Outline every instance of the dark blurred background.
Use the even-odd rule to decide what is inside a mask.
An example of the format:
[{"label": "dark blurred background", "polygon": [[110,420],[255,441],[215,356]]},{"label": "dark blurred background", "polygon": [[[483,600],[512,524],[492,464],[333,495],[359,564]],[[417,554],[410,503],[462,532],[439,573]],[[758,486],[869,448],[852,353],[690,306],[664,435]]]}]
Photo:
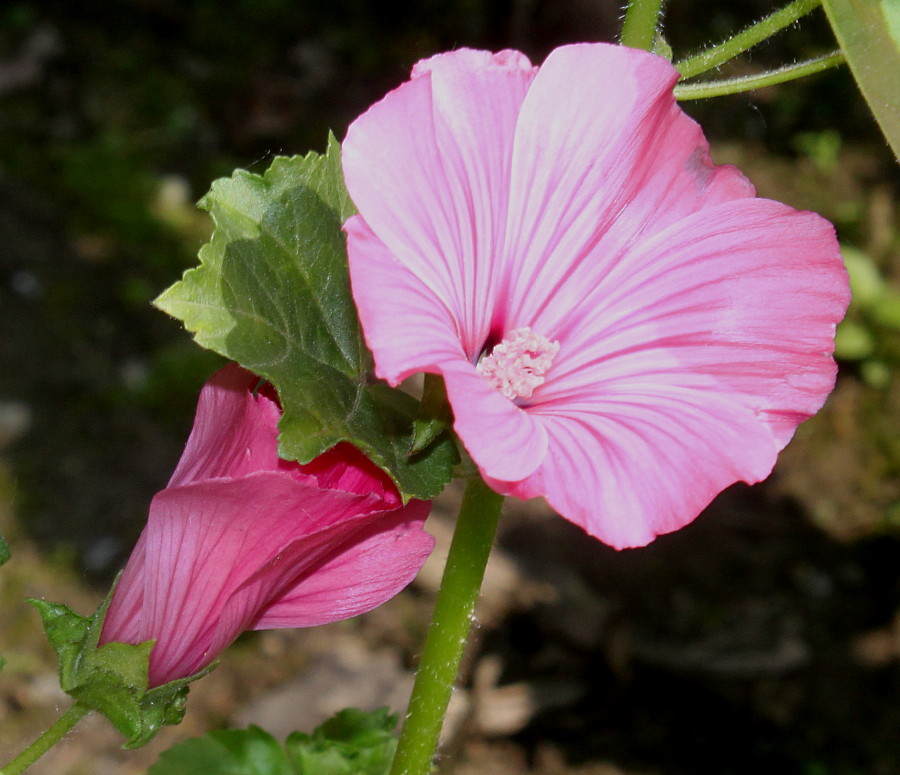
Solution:
[{"label": "dark blurred background", "polygon": [[[168,480],[189,429],[198,388],[219,362],[149,303],[191,265],[211,226],[193,205],[213,180],[239,166],[261,173],[274,155],[323,150],[329,128],[341,138],[349,121],[405,77],[416,59],[460,46],[523,49],[536,63],[563,42],[614,40],[621,17],[619,4],[602,0],[426,0],[398,2],[279,0],[120,0],[113,2],[6,0],[0,9],[0,449],[4,475],[0,496],[16,519],[4,528],[39,546],[39,557],[88,584],[104,584],[124,561],[143,524],[149,499]],[[839,339],[841,381],[825,412],[803,427],[769,483],[729,491],[692,527],[645,550],[616,554],[588,540],[561,520],[530,511],[507,516],[501,542],[520,567],[551,584],[568,585],[554,606],[529,605],[501,617],[483,633],[482,648],[503,658],[502,682],[570,678],[585,689],[504,737],[520,770],[573,772],[750,773],[768,766],[811,775],[900,772],[898,691],[900,687],[900,387],[898,383],[900,308],[897,167],[845,68],[754,94],[684,104],[711,137],[715,161],[738,163],[765,195],[822,213],[836,224],[853,274],[857,298]],[[670,0],[664,31],[678,58],[774,9],[772,3]],[[751,73],[836,47],[819,11],[719,74]]]}]

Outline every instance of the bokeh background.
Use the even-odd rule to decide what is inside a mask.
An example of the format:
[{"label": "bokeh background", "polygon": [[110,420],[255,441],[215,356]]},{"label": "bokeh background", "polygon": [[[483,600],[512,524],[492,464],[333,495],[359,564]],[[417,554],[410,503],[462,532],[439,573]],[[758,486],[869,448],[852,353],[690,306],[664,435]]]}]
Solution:
[{"label": "bokeh background", "polygon": [[[0,530],[10,541],[14,560],[0,571],[0,651],[9,662],[0,676],[0,760],[7,760],[67,703],[55,687],[54,662],[25,596],[47,596],[89,613],[142,529],[150,497],[165,484],[186,439],[199,386],[219,363],[150,303],[191,264],[211,225],[193,205],[214,179],[240,167],[262,173],[273,156],[323,149],[329,127],[340,137],[353,117],[406,77],[412,62],[438,51],[463,46],[523,49],[537,63],[557,44],[615,38],[620,18],[619,4],[608,0],[411,0],[392,2],[285,0],[5,0],[0,11]],[[508,505],[442,765],[449,773],[671,774],[789,772],[810,775],[887,775],[900,772],[900,257],[899,171],[845,69],[756,93],[683,105],[707,130],[716,162],[738,164],[767,196],[822,213],[836,224],[854,282],[855,300],[839,337],[840,378],[826,409],[802,427],[767,483],[726,491],[691,527],[641,550],[616,553],[599,545],[537,503]],[[88,720],[35,773],[141,773],[172,742],[214,726],[261,723],[280,733],[317,723],[329,702],[400,703],[430,610],[436,569],[432,566],[411,590],[367,617],[315,631],[247,635],[191,694],[187,721],[138,753],[120,752],[116,735],[102,719]],[[665,30],[677,56],[724,36],[775,8],[765,0],[669,0]],[[747,73],[832,49],[836,45],[820,11],[722,72]],[[436,509],[435,532],[446,533],[456,494],[450,491]]]}]

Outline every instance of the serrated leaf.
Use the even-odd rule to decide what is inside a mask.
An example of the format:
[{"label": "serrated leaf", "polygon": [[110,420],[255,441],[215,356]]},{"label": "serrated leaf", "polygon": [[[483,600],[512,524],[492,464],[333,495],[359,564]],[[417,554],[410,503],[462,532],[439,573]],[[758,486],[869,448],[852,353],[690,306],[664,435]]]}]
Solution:
[{"label": "serrated leaf", "polygon": [[148,689],[149,656],[153,646],[152,640],[137,645],[110,643],[98,646],[104,618],[112,596],[112,589],[92,617],[82,617],[64,605],[36,599],[28,600],[40,612],[49,641],[58,655],[60,687],[73,698],[103,714],[126,738],[125,748],[137,748],[149,742],[163,726],[179,723],[183,716],[188,689],[187,684],[208,673],[214,665],[190,677]]},{"label": "serrated leaf", "polygon": [[900,0],[823,0],[823,5],[830,23],[853,74],[867,102],[899,161],[900,159]]},{"label": "serrated leaf", "polygon": [[295,775],[282,745],[272,736],[258,727],[252,726],[245,730],[220,730],[211,732],[201,737],[185,740],[162,753],[157,761],[148,769],[148,775],[245,775]]},{"label": "serrated leaf", "polygon": [[354,211],[343,182],[339,143],[331,136],[327,154],[275,159],[263,177],[239,170],[230,178],[216,181],[200,205],[212,214],[216,227],[211,241],[200,250],[201,265],[191,270],[156,300],[157,307],[183,321],[198,343],[233,360],[270,381],[277,389],[284,413],[280,424],[279,455],[306,463],[343,440],[358,446],[394,478],[404,497],[432,498],[449,482],[456,457],[456,447],[446,435],[414,455],[410,455],[418,401],[371,379],[371,357],[364,344],[350,290],[342,224]]},{"label": "serrated leaf", "polygon": [[390,768],[396,748],[397,741],[392,732],[399,718],[383,707],[371,712],[350,708],[340,712],[320,726],[310,735],[297,732],[289,736],[285,744],[297,775],[386,775]]}]

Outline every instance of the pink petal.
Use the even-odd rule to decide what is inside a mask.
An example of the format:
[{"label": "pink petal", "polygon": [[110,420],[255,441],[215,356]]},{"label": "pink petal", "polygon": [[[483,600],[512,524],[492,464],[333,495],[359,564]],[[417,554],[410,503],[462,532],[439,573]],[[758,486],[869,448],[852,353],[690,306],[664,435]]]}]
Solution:
[{"label": "pink petal", "polygon": [[347,239],[352,290],[367,343],[375,357],[377,375],[395,386],[412,373],[422,371],[437,372],[437,363],[466,357],[457,334],[457,320],[442,302],[425,284],[394,257],[360,217],[354,215],[344,226]]},{"label": "pink petal", "polygon": [[539,466],[547,451],[547,436],[543,425],[488,384],[467,361],[452,361],[443,363],[441,368],[445,381],[449,401],[454,410],[454,429],[465,444],[466,449],[484,473],[499,479],[514,480],[529,476]]},{"label": "pink petal", "polygon": [[256,470],[273,470],[279,467],[277,452],[277,425],[281,413],[276,403],[262,394],[254,395],[251,391],[259,381],[257,377],[236,364],[228,364],[217,372],[206,384],[201,392],[193,428],[180,461],[169,483],[170,488],[201,480],[222,477],[236,477]]},{"label": "pink petal", "polygon": [[541,413],[562,402],[571,407],[585,406],[616,392],[618,384],[672,385],[722,393],[750,408],[772,431],[780,448],[786,444],[798,423],[819,409],[833,386],[835,368],[832,357],[834,331],[850,300],[845,275],[832,225],[815,214],[798,212],[768,199],[738,200],[703,210],[634,248],[618,267],[587,295],[581,314],[569,314],[560,335],[561,351],[533,409]]},{"label": "pink petal", "polygon": [[[449,309],[460,325],[467,357],[475,357],[491,329],[496,285],[493,278],[500,269],[492,259],[503,241],[512,139],[521,102],[534,72],[522,55],[463,50],[436,57],[418,66],[414,79],[394,90],[351,125],[344,142],[342,156],[348,191],[371,229],[400,263],[410,269]],[[351,263],[366,260],[364,254],[350,252]]]},{"label": "pink petal", "polygon": [[360,451],[348,443],[341,443],[319,456],[308,464],[300,466],[284,461],[286,467],[298,468],[303,474],[314,476],[320,489],[337,490],[362,495],[374,495],[382,501],[385,506],[395,507],[400,505],[401,499],[395,485],[388,475],[380,469]]},{"label": "pink petal", "polygon": [[505,491],[525,498],[543,493],[560,512],[612,546],[638,546],[691,520],[720,490],[736,481],[755,482],[765,478],[798,424],[819,409],[834,383],[833,332],[849,301],[846,278],[831,225],[819,217],[769,200],[732,201],[697,213],[638,246],[587,296],[581,316],[575,314],[562,334],[559,357],[529,412],[543,424],[549,437],[548,455],[540,470],[524,482],[497,483]]},{"label": "pink petal", "polygon": [[142,616],[141,610],[143,602],[143,582],[145,563],[145,535],[143,532],[137,542],[115,588],[114,595],[105,619],[102,634],[115,633],[114,637],[101,637],[101,643],[117,640],[126,643],[136,644],[141,642],[140,624]]},{"label": "pink petal", "polygon": [[488,385],[466,358],[457,335],[458,327],[448,311],[420,281],[394,258],[360,218],[353,217],[345,225],[351,258],[350,271],[353,290],[367,343],[375,356],[377,374],[395,385],[410,374],[421,371],[444,374],[451,405],[465,405],[466,412],[455,412],[455,429],[465,439],[468,451],[479,464],[507,478],[521,478],[534,472],[546,450],[546,434],[531,418]]},{"label": "pink petal", "polygon": [[505,252],[510,265],[506,329],[527,325],[547,337],[557,318],[545,310],[552,298],[562,300],[557,309],[578,304],[582,294],[613,267],[629,246],[688,214],[716,202],[752,196],[753,188],[734,167],[712,167],[701,129],[677,107],[671,90],[678,73],[663,58],[620,46],[584,43],[555,49],[542,66],[523,103],[516,132],[510,191],[508,238]]},{"label": "pink petal", "polygon": [[[340,550],[353,535],[371,521],[370,514],[380,514],[378,498],[316,488],[284,472],[261,472],[236,480],[217,480],[164,490],[154,498],[145,532],[142,571],[127,569],[122,580],[122,605],[117,594],[109,611],[103,635],[104,642],[120,638],[120,631],[131,633],[126,620],[134,612],[132,585],[141,584],[142,602],[138,641],[155,638],[158,644],[151,655],[151,681],[155,684],[194,672],[215,658],[222,649],[249,626],[261,608],[271,602],[271,595]],[[282,563],[276,560],[286,550],[293,561]]]},{"label": "pink petal", "polygon": [[[428,504],[413,500],[407,507],[385,515],[353,536],[352,542],[304,576],[296,586],[280,594],[253,624],[253,629],[266,629],[313,626],[345,619],[371,610],[397,594],[412,581],[433,549],[434,539],[421,528],[429,509]],[[299,541],[293,548],[297,551],[306,551]]]},{"label": "pink petal", "polygon": [[538,472],[519,483],[489,482],[499,491],[525,498],[543,495],[554,509],[615,549],[645,545],[657,536],[687,525],[723,489],[737,480],[759,481],[770,473],[777,451],[770,435],[748,410],[713,393],[701,402],[695,393],[672,390],[613,396],[594,413],[570,411],[564,416],[542,417],[549,437],[549,450]]}]

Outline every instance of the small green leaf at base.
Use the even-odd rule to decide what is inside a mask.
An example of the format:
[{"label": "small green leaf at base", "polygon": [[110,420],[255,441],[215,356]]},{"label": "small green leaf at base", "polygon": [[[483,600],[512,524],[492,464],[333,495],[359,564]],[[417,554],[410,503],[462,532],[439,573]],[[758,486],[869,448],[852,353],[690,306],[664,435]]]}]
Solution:
[{"label": "small green leaf at base", "polygon": [[179,724],[183,717],[188,690],[187,684],[213,670],[213,665],[195,675],[153,688],[148,688],[149,657],[153,646],[153,640],[135,645],[114,642],[98,646],[104,619],[113,591],[91,617],[82,617],[64,605],[36,599],[28,600],[40,613],[50,642],[58,656],[60,683],[62,689],[76,700],[106,716],[126,739],[125,748],[137,748],[149,742],[163,726]]},{"label": "small green leaf at base", "polygon": [[255,726],[239,730],[219,730],[180,743],[160,755],[159,759],[148,769],[148,775],[294,775],[387,775],[396,747],[396,739],[392,733],[398,718],[383,707],[372,712],[349,709],[343,710],[316,729],[311,735],[297,732],[290,734],[283,747],[270,734]]},{"label": "small green leaf at base", "polygon": [[280,424],[279,455],[305,464],[343,440],[354,444],[394,478],[404,499],[435,497],[451,478],[456,458],[455,446],[446,434],[412,454],[416,400],[371,378],[371,356],[364,344],[352,297],[342,223],[355,212],[344,185],[338,142],[331,136],[327,154],[276,158],[263,176],[237,170],[231,178],[217,180],[199,205],[211,213],[216,226],[212,239],[200,251],[200,264],[155,300],[159,308],[182,321],[200,345],[221,354],[270,381],[277,390],[284,413]]}]

